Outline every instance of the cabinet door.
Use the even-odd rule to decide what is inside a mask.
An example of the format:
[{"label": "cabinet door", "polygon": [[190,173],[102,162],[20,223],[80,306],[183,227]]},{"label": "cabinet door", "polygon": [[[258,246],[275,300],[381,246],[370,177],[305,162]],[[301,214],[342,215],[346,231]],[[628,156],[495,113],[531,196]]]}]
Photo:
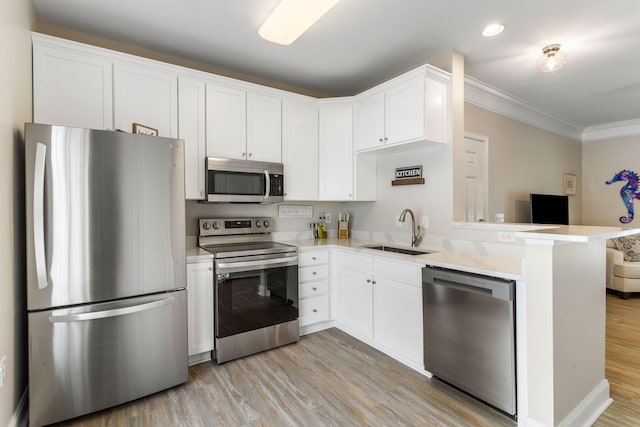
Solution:
[{"label": "cabinet door", "polygon": [[281,163],[282,159],[282,102],[279,98],[249,93],[247,97],[247,159],[250,160]]},{"label": "cabinet door", "polygon": [[449,98],[448,94],[449,90],[449,82],[436,79],[429,76],[425,80],[425,84],[426,102],[425,106],[426,110],[426,139],[432,141],[443,143],[449,142]]},{"label": "cabinet door", "polygon": [[318,106],[314,103],[295,102],[286,100],[283,103],[283,122],[282,159],[284,166],[285,188],[285,200],[300,200],[311,201],[318,200]]},{"label": "cabinet door", "polygon": [[133,123],[138,123],[158,130],[158,135],[166,137],[178,137],[177,120],[177,75],[150,67],[132,63],[116,62],[114,66],[114,111],[116,128],[131,132]]},{"label": "cabinet door", "polygon": [[246,159],[246,92],[235,89],[207,84],[206,89],[206,149],[208,157],[218,157],[234,159]]},{"label": "cabinet door", "polygon": [[374,341],[389,349],[389,352],[393,353],[417,366],[422,366],[423,341],[422,326],[423,319],[422,314],[422,294],[421,287],[411,285],[380,277],[375,277],[373,309],[374,316],[373,321]]},{"label": "cabinet door", "polygon": [[385,118],[386,144],[398,143],[422,139],[425,137],[425,113],[424,76],[421,76],[389,87],[385,92]]},{"label": "cabinet door", "polygon": [[355,124],[356,128],[355,137],[355,151],[359,151],[377,147],[383,145],[385,141],[385,123],[384,118],[385,108],[384,104],[385,98],[383,93],[378,93],[362,99],[355,104]]},{"label": "cabinet door", "polygon": [[354,180],[353,171],[353,113],[351,101],[347,102],[334,102],[320,105],[319,110],[319,199],[339,201],[344,200],[353,200],[353,184]]},{"label": "cabinet door", "polygon": [[338,311],[337,320],[349,330],[357,334],[363,338],[370,339],[373,337],[373,289],[371,273],[366,273],[346,268],[340,268],[338,272]]},{"label": "cabinet door", "polygon": [[189,356],[213,350],[214,346],[213,287],[213,268],[212,261],[187,264],[187,283],[188,305],[188,349]]},{"label": "cabinet door", "polygon": [[185,174],[185,199],[201,200],[205,198],[205,167],[206,145],[205,133],[206,129],[205,120],[205,82],[183,77],[179,77],[178,100],[179,121],[178,126],[178,137],[184,140]]},{"label": "cabinet door", "polygon": [[113,129],[112,61],[103,57],[57,48],[39,45],[34,41],[33,50],[33,100],[34,122],[99,129]]}]

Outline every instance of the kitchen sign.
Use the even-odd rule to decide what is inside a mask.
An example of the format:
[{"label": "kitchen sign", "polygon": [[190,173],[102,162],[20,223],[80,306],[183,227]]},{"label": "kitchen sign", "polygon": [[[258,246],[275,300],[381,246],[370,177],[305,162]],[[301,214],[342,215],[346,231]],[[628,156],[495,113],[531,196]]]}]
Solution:
[{"label": "kitchen sign", "polygon": [[417,166],[400,167],[395,169],[395,180],[392,181],[392,186],[400,185],[423,184],[425,183],[425,179],[422,176],[422,165]]}]

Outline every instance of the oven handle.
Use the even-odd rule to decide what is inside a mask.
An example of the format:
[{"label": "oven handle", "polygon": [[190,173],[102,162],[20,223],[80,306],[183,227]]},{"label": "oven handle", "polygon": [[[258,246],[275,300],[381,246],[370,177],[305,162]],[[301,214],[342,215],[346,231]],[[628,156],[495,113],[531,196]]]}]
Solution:
[{"label": "oven handle", "polygon": [[298,260],[297,255],[290,257],[283,257],[271,259],[235,262],[216,262],[216,274],[223,274],[229,272],[233,272],[250,271],[263,269],[297,265]]}]

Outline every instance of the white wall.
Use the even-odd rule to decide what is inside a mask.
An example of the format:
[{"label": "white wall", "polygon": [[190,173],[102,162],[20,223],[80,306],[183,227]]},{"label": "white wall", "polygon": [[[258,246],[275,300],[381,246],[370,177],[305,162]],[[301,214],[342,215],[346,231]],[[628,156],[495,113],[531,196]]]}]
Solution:
[{"label": "white wall", "polygon": [[577,195],[569,197],[570,224],[581,224],[583,212],[582,205],[582,166],[581,157],[582,147],[581,143],[517,121],[471,104],[465,102],[465,130],[474,133],[489,137],[489,206],[488,219],[494,218],[496,213],[505,213],[505,222],[526,222],[530,218],[523,217],[521,211],[523,207],[526,215],[530,193],[563,194],[563,172],[569,172],[577,175]]},{"label": "white wall", "polygon": [[27,385],[27,358],[24,241],[24,149],[22,137],[25,122],[32,120],[31,69],[31,39],[30,33],[35,15],[30,1],[20,0],[3,0],[0,10],[0,122],[0,141],[2,152],[0,156],[0,357],[6,354],[8,371],[5,385],[0,391],[0,425],[9,425]]},{"label": "white wall", "polygon": [[[624,226],[618,219],[622,216],[628,216],[620,195],[620,190],[626,182],[619,182],[608,185],[604,182],[611,179],[619,170],[628,169],[640,174],[640,136],[634,136],[584,143],[583,147],[582,163],[583,175],[583,223],[589,225],[599,225]],[[634,213],[640,216],[640,201],[636,201]],[[636,218],[629,226],[639,226],[640,218]]]}]

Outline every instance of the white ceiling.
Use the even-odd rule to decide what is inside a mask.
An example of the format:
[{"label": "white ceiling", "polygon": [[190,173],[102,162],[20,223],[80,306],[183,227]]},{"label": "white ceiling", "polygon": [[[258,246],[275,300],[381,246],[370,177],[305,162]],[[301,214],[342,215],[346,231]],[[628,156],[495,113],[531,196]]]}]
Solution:
[{"label": "white ceiling", "polygon": [[[259,37],[257,30],[279,0],[33,0],[40,21],[73,29],[335,96],[354,94],[418,65],[444,51],[454,49],[464,54],[467,75],[581,128],[636,119],[640,119],[640,0],[447,0],[342,0],[308,31],[290,46],[272,44]],[[553,73],[541,73],[534,68],[543,46],[559,42],[569,58],[565,67]],[[481,37],[482,27],[495,21],[507,27],[501,35],[491,38]]]}]

